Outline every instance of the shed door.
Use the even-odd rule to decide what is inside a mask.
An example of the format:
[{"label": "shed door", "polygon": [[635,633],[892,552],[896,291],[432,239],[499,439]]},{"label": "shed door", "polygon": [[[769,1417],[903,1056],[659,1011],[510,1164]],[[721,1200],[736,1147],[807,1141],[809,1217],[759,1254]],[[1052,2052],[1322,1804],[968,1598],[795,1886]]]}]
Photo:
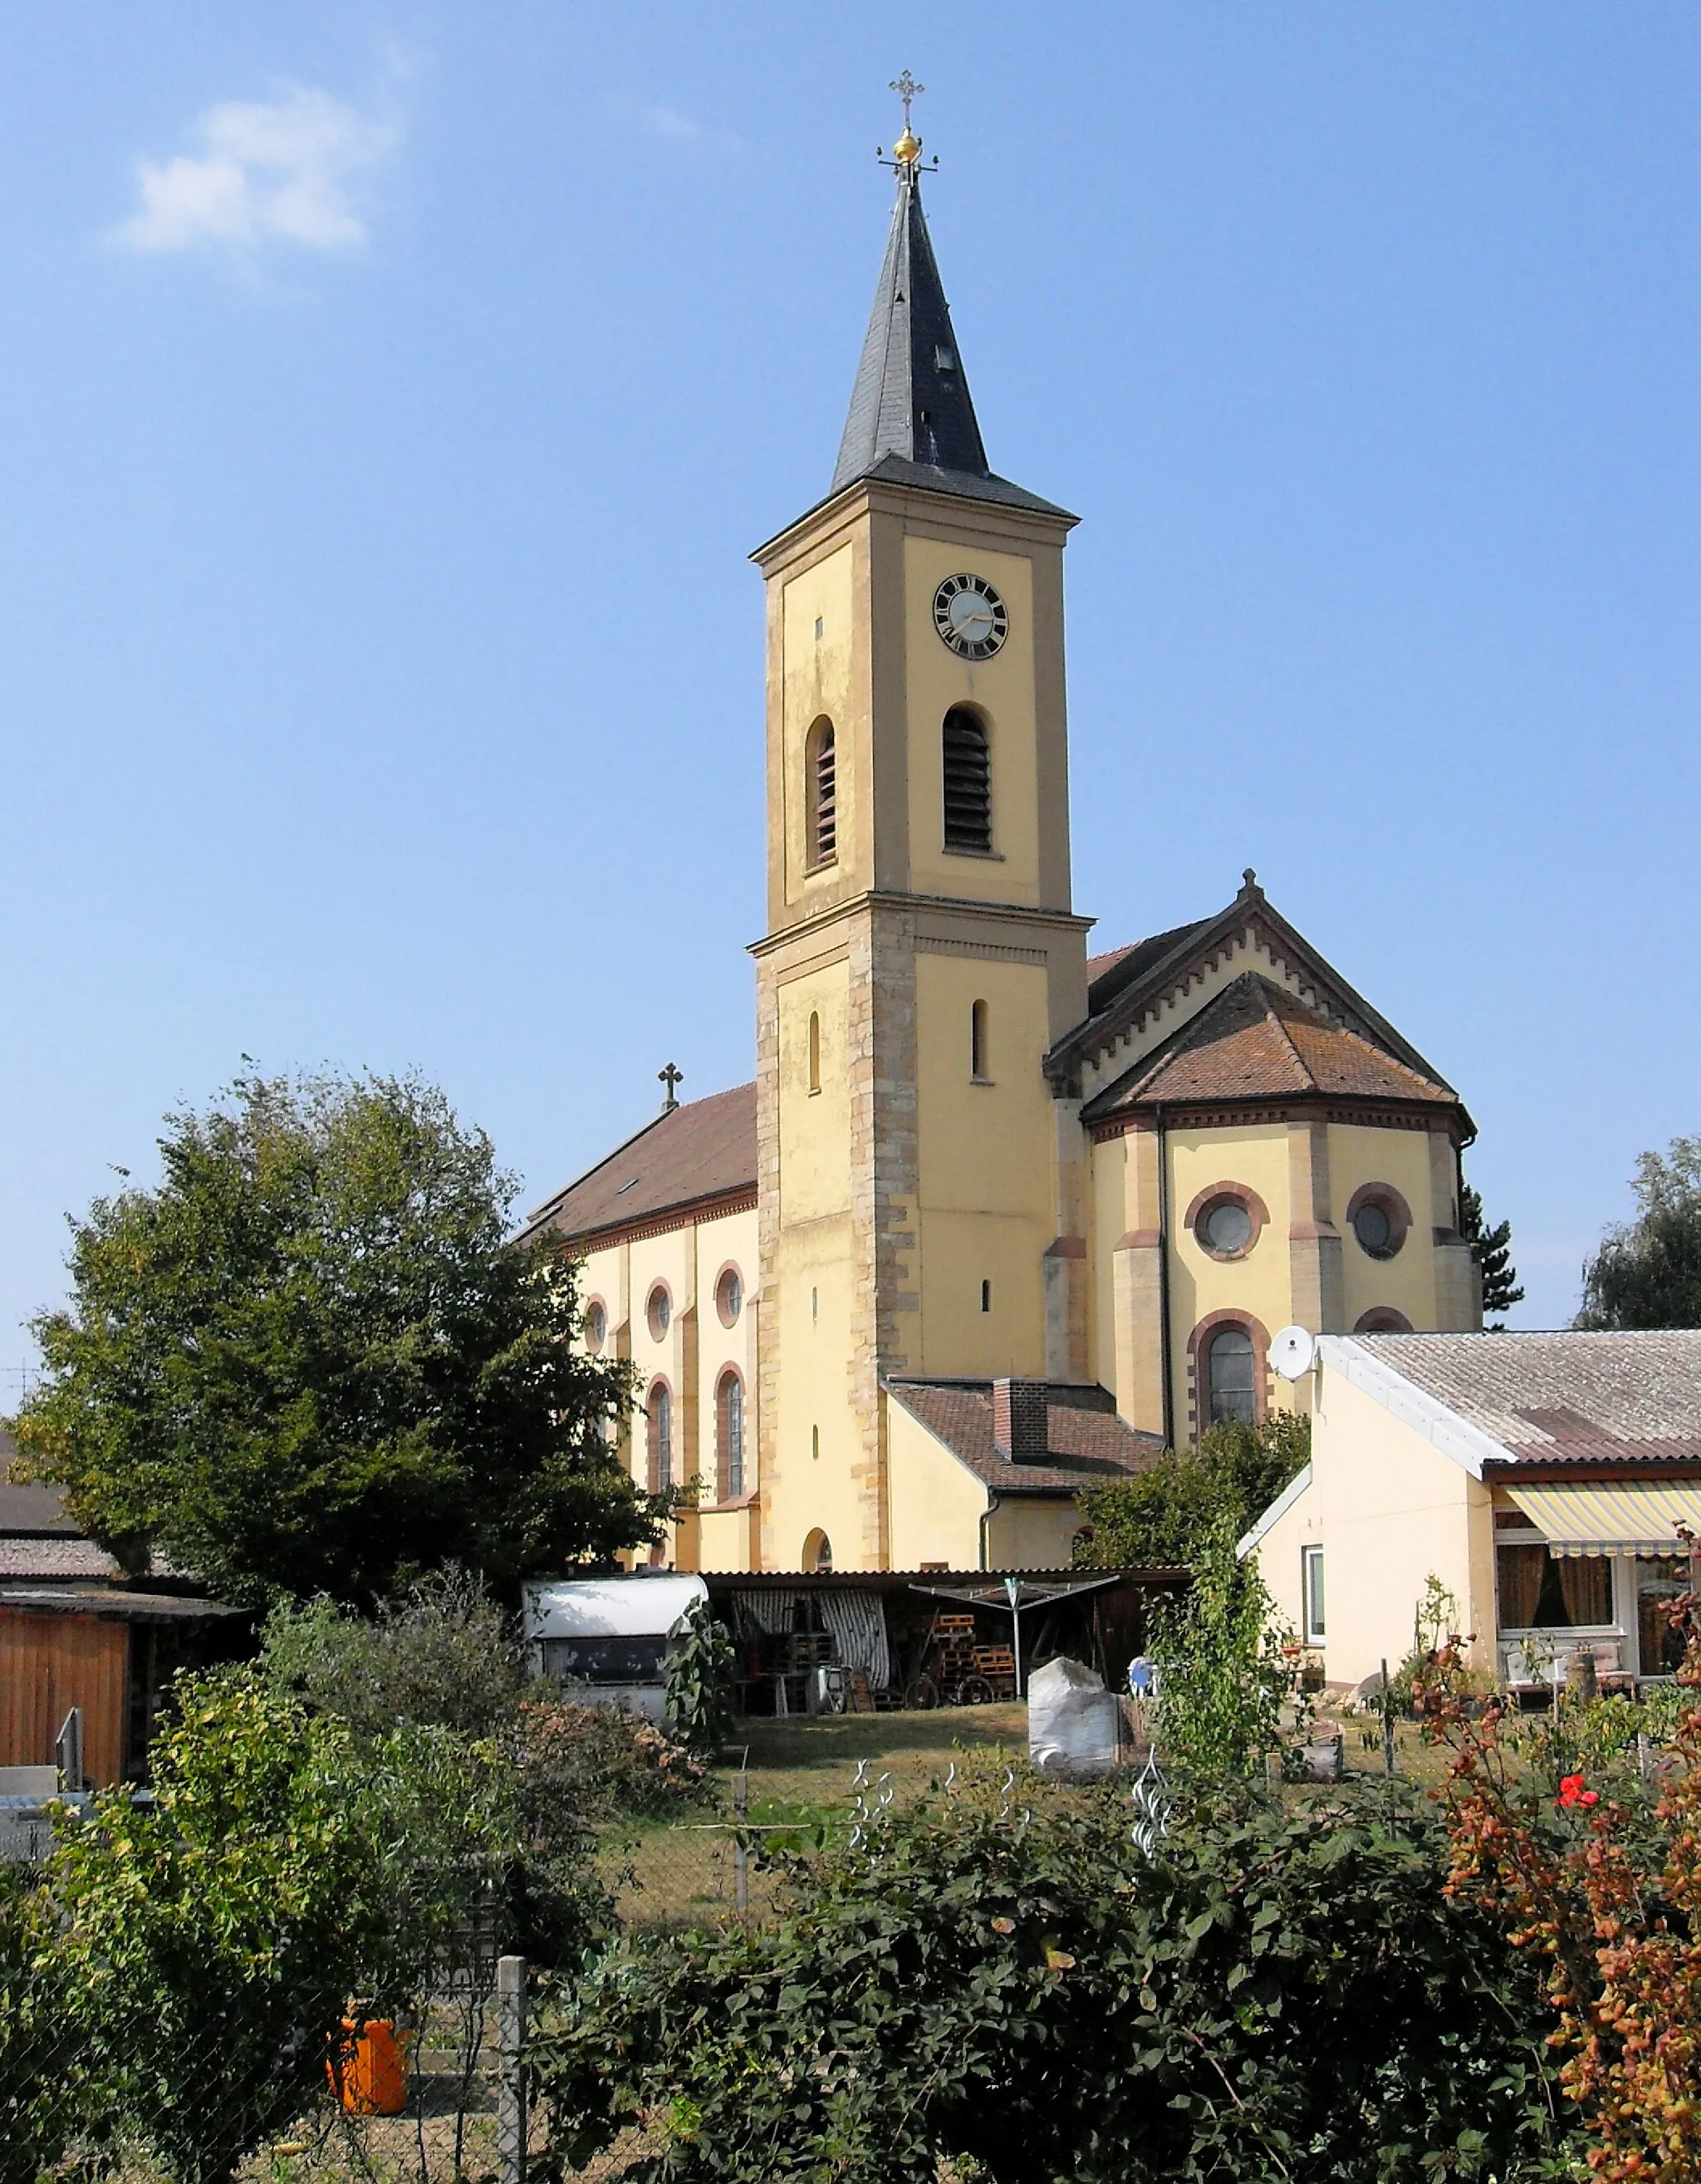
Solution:
[{"label": "shed door", "polygon": [[70,1707],[81,1707],[84,1718],[84,1764],[91,1782],[108,1786],[122,1779],[128,1697],[129,1628],[123,1623],[68,1613],[34,1614],[0,1609],[0,1765],[52,1765],[58,1732]]}]

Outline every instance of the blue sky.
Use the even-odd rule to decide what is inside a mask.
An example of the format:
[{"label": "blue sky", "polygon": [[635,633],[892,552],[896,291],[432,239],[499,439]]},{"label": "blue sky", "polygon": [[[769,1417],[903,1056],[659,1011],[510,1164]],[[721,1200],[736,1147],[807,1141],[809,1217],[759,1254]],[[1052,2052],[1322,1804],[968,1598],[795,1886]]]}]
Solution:
[{"label": "blue sky", "polygon": [[62,1291],[64,1222],[124,1164],[146,1176],[161,1112],[208,1096],[239,1065],[420,1067],[489,1129],[534,1202],[649,1116],[670,1057],[698,1095],[751,1072],[751,941],[762,927],[761,602],[747,552],[820,496],[828,479],[888,214],[892,75],[916,72],[933,231],[994,466],[1083,515],[1068,554],[1076,897],[1103,947],[1220,907],[1250,862],[1276,902],[1463,1090],[1482,1133],[1470,1172],[1515,1230],[1530,1326],[1563,1323],[1599,1228],[1626,1212],[1635,1154],[1701,1125],[1693,950],[1701,640],[1701,13],[1643,4],[937,5],[337,4],[5,4],[0,121],[0,716],[7,810],[0,1188],[0,1366],[29,1357],[21,1319]]}]

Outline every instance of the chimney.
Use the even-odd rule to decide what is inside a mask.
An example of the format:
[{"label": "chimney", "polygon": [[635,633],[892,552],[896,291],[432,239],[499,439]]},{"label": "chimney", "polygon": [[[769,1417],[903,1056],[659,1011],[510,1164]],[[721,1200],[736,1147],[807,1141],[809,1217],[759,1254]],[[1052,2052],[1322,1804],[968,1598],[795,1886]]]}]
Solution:
[{"label": "chimney", "polygon": [[1043,1462],[1047,1457],[1048,1440],[1048,1386],[1045,1381],[1003,1378],[992,1381],[993,1436],[997,1453],[1012,1462]]}]

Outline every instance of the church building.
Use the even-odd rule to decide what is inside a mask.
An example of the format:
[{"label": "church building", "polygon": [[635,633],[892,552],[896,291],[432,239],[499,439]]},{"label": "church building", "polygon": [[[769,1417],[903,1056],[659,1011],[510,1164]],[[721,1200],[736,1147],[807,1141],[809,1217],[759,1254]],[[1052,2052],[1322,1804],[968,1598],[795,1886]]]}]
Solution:
[{"label": "church building", "polygon": [[919,142],[907,125],[894,150],[898,203],[828,493],[755,553],[767,598],[767,933],[758,941],[755,1082],[682,1105],[670,1095],[662,1114],[532,1216],[582,1254],[586,1345],[635,1362],[640,1379],[629,1457],[641,1483],[697,1486],[665,1558],[701,1570],[1043,1568],[1069,1563],[1082,1485],[1134,1472],[1213,1423],[1308,1399],[1267,1364],[1274,1331],[1467,1330],[1481,1325],[1480,1288],[1459,1223],[1460,1153],[1474,1130],[1457,1092],[1270,905],[1251,872],[1220,910],[1093,956],[1070,878],[1062,556],[1077,517],[991,470],[922,211]]}]

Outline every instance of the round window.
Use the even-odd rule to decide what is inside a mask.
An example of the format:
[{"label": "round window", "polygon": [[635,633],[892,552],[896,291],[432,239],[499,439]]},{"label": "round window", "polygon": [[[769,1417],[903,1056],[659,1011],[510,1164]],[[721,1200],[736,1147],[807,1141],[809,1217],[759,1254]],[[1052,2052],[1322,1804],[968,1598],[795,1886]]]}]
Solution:
[{"label": "round window", "polygon": [[1380,1201],[1370,1200],[1361,1206],[1354,1216],[1353,1225],[1357,1241],[1368,1256],[1380,1259],[1390,1258],[1398,1249],[1399,1240],[1389,1208]]},{"label": "round window", "polygon": [[742,1295],[741,1277],[736,1268],[729,1268],[723,1272],[717,1286],[716,1301],[718,1313],[723,1325],[731,1328],[737,1323],[742,1310]]},{"label": "round window", "polygon": [[650,1293],[647,1307],[647,1321],[652,1338],[659,1343],[666,1335],[670,1323],[671,1311],[670,1295],[664,1285],[658,1284]]},{"label": "round window", "polygon": [[587,1307],[584,1315],[583,1329],[587,1349],[594,1355],[601,1352],[607,1337],[607,1316],[605,1308],[600,1300],[593,1300]]},{"label": "round window", "polygon": [[1237,1199],[1223,1198],[1209,1208],[1202,1225],[1203,1242],[1210,1251],[1227,1256],[1242,1252],[1252,1240],[1254,1232],[1252,1217],[1247,1206]]}]

